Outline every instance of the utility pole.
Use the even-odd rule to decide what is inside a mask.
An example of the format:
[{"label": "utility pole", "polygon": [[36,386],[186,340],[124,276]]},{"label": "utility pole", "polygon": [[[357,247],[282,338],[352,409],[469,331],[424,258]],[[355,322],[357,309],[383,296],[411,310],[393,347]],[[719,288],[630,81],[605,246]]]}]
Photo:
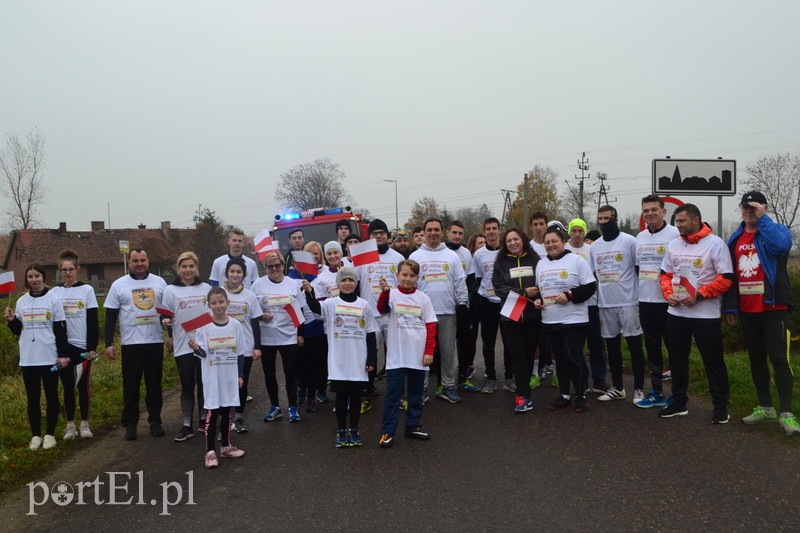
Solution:
[{"label": "utility pole", "polygon": [[512,197],[516,192],[509,190],[501,189],[501,195],[503,196],[504,200],[503,215],[502,213],[501,220],[504,228],[507,226],[507,222],[506,217],[512,209],[513,205]]},{"label": "utility pole", "polygon": [[600,187],[598,195],[598,209],[603,205],[610,205],[610,202],[614,202],[618,199],[615,197],[609,201],[608,195],[608,191],[610,188],[605,186],[605,180],[607,180],[607,173],[598,172],[597,177],[600,181]]},{"label": "utility pole", "polygon": [[[527,172],[524,176],[523,185],[522,201],[523,213],[522,227],[525,228],[525,225],[528,224],[528,200],[527,196],[528,182],[529,175]],[[527,232],[527,229],[524,230]]]},{"label": "utility pole", "polygon": [[395,229],[399,229],[399,220],[398,197],[398,190],[397,188],[398,184],[397,180],[383,179],[384,182],[394,183],[395,189],[395,208],[396,220]]},{"label": "utility pole", "polygon": [[585,174],[590,169],[589,161],[585,156],[585,152],[583,151],[581,159],[577,161],[578,167],[581,171],[581,176],[579,177],[575,174],[575,178],[579,180],[578,207],[579,205],[579,218],[585,221],[584,214],[584,180],[588,178],[589,176]]}]

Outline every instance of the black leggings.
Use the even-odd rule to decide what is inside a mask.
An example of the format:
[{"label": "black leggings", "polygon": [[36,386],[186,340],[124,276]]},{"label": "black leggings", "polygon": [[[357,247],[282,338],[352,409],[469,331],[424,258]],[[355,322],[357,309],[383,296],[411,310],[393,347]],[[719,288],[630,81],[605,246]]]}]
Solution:
[{"label": "black leggings", "polygon": [[301,388],[305,387],[309,401],[314,400],[316,393],[324,390],[327,379],[326,364],[328,347],[326,334],[312,337],[305,337],[305,342],[303,347],[298,349],[299,369],[299,373],[301,380]]},{"label": "black leggings", "polygon": [[264,373],[265,384],[272,406],[279,406],[278,386],[276,375],[276,359],[278,351],[280,351],[285,379],[285,386],[289,404],[290,407],[297,407],[297,344],[292,345],[274,346],[261,346],[262,358],[261,360]]},{"label": "black leggings", "polygon": [[[622,334],[612,338],[606,338],[605,340],[608,353],[608,357],[612,378],[613,386],[620,390],[624,390],[623,377],[623,359],[621,349]],[[640,390],[644,388],[644,354],[640,335],[625,337],[630,354],[634,378],[634,390]]]},{"label": "black leggings", "polygon": [[198,410],[198,428],[203,426],[206,415],[204,407],[204,402],[201,360],[192,353],[180,355],[175,357],[176,366],[178,371],[181,385],[181,406],[182,426],[193,427],[192,420],[195,404],[195,388],[196,390],[196,402]]},{"label": "black leggings", "polygon": [[75,404],[76,374],[79,367],[82,373],[80,380],[77,384],[79,403],[81,415],[81,420],[88,421],[89,417],[91,396],[90,381],[92,364],[91,360],[87,361],[80,355],[87,350],[76,347],[72,345],[68,345],[68,354],[70,361],[70,365],[62,369],[58,374],[62,383],[65,417],[68,422],[74,421],[75,413]]},{"label": "black leggings", "polygon": [[32,436],[41,436],[41,390],[44,388],[46,404],[46,435],[54,435],[60,407],[58,396],[58,374],[50,371],[51,365],[21,367],[27,398],[27,410]]},{"label": "black leggings", "polygon": [[206,410],[205,427],[206,451],[215,451],[216,447],[216,422],[218,416],[220,419],[221,443],[222,447],[226,447],[230,445],[231,420],[231,407],[221,407],[221,408]]},{"label": "black leggings", "polygon": [[772,364],[781,412],[792,412],[792,399],[793,377],[789,362],[787,311],[766,311],[762,313],[740,313],[742,328],[748,349],[752,376],[758,398],[759,405],[766,407],[773,405],[770,389],[770,375],[768,360]]},{"label": "black leggings", "polygon": [[[337,381],[332,388],[336,393],[335,406],[338,429],[346,429],[350,428],[357,429],[360,416],[362,394],[365,384],[361,382]],[[350,424],[347,423],[347,416],[349,412],[350,418]]]},{"label": "black leggings", "polygon": [[244,414],[245,405],[248,394],[248,383],[253,361],[253,357],[243,357],[243,386],[239,390],[239,405],[235,407],[235,414],[240,415]]},{"label": "black leggings", "polygon": [[557,362],[556,369],[559,384],[560,394],[569,396],[571,383],[578,398],[584,397],[588,380],[588,369],[583,352],[583,348],[586,338],[588,323],[548,330],[546,337],[549,343],[551,352],[555,354]]}]

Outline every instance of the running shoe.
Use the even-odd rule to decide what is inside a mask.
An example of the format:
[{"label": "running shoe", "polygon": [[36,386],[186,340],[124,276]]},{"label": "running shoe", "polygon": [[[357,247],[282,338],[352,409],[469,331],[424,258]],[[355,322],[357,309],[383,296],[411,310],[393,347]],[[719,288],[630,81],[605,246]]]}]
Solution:
[{"label": "running shoe", "polygon": [[289,418],[289,422],[296,422],[301,420],[298,410],[296,406],[291,406],[288,408]]},{"label": "running shoe", "polygon": [[639,403],[638,402],[643,400],[645,396],[644,391],[641,389],[635,389],[633,395],[633,399],[632,401],[635,405]]},{"label": "running shoe", "polygon": [[774,407],[767,407],[757,406],[750,415],[743,418],[742,419],[743,424],[752,425],[767,421],[774,421],[778,419],[778,415]]},{"label": "running shoe", "polygon": [[188,426],[183,426],[179,432],[174,438],[174,442],[183,442],[190,438],[195,437],[194,432],[192,428]]},{"label": "running shoe", "polygon": [[539,387],[541,383],[541,378],[540,380],[539,376],[535,374],[531,376],[529,383],[530,389],[533,390],[538,387]]},{"label": "running shoe", "polygon": [[78,432],[74,424],[73,424],[66,426],[65,431],[63,436],[63,440],[71,440],[75,439],[78,435]]},{"label": "running shoe", "polygon": [[417,440],[430,440],[430,434],[424,431],[421,426],[407,426],[405,430],[405,437]]},{"label": "running shoe", "polygon": [[298,405],[302,405],[306,402],[307,398],[307,395],[305,391],[301,393],[298,389],[297,400]]},{"label": "running shoe", "polygon": [[455,388],[449,387],[444,387],[441,393],[437,393],[437,398],[442,399],[451,403],[455,404],[461,402],[461,398],[457,394]]},{"label": "running shoe", "polygon": [[34,451],[39,449],[42,445],[43,441],[42,437],[38,436],[34,436],[31,440],[29,445],[29,449]]},{"label": "running shoe", "polygon": [[233,423],[233,430],[238,434],[249,432],[245,422],[244,418],[236,418]]},{"label": "running shoe", "polygon": [[337,448],[343,448],[348,446],[348,439],[349,435],[347,429],[340,429],[336,431],[335,446]]},{"label": "running shoe", "polygon": [[666,369],[666,370],[662,372],[662,381],[670,381],[672,378],[671,371],[670,369]]},{"label": "running shoe", "polygon": [[360,436],[357,428],[350,428],[349,431],[349,446],[354,447],[363,446],[363,441]]},{"label": "running shoe", "polygon": [[554,388],[559,388],[559,381],[556,375],[553,375],[551,379],[551,386],[556,387]]},{"label": "running shoe", "polygon": [[240,458],[244,456],[245,452],[233,445],[223,446],[221,449],[220,456],[224,458]]},{"label": "running shoe", "polygon": [[88,422],[84,421],[83,423],[82,421],[79,429],[79,433],[81,438],[93,438],[93,434],[90,429]]},{"label": "running shoe", "polygon": [[800,425],[797,420],[795,416],[791,413],[787,412],[780,413],[779,424],[780,428],[784,431],[787,436],[791,436],[794,434],[800,434]]},{"label": "running shoe", "polygon": [[51,449],[55,447],[57,443],[56,438],[52,435],[45,435],[44,439],[43,440],[42,449],[47,450]]},{"label": "running shoe", "polygon": [[655,391],[651,390],[647,395],[637,401],[638,400],[634,399],[634,404],[638,407],[648,409],[646,408],[659,407],[666,407],[668,404],[666,399],[663,394]]},{"label": "running shoe", "polygon": [[481,388],[475,385],[468,379],[467,379],[462,383],[457,384],[457,390],[467,392],[480,392]]},{"label": "running shoe", "polygon": [[271,406],[264,418],[264,422],[269,422],[274,421],[282,417],[282,412],[280,407],[276,406]]},{"label": "running shoe", "polygon": [[548,408],[551,411],[556,411],[565,409],[571,406],[572,402],[568,399],[564,398],[563,396],[559,395],[550,405]]},{"label": "running shoe", "polygon": [[555,367],[554,364],[548,364],[550,365],[545,365],[545,374],[548,375],[554,375],[555,371]]},{"label": "running shoe", "polygon": [[251,402],[253,401],[253,397],[249,395],[246,398],[246,402]]},{"label": "running shoe", "polygon": [[137,438],[137,426],[132,424],[127,426],[126,425],[125,430],[124,439],[129,441],[136,440]]},{"label": "running shoe", "polygon": [[686,406],[679,406],[674,403],[662,409],[658,413],[659,418],[669,418],[688,415],[688,410]]},{"label": "running shoe", "polygon": [[624,389],[617,389],[612,386],[602,395],[598,397],[598,401],[602,401],[621,400],[626,398],[626,393]]},{"label": "running shoe", "polygon": [[488,394],[493,393],[497,389],[497,385],[496,380],[487,380],[484,386],[481,390],[482,393],[486,393]]},{"label": "running shoe", "polygon": [[509,378],[505,380],[503,387],[504,390],[512,392],[516,392],[516,384],[513,378]]},{"label": "running shoe", "polygon": [[319,403],[326,403],[330,402],[330,400],[325,391],[321,391],[317,393],[316,398]]},{"label": "running shoe", "polygon": [[150,432],[151,436],[156,437],[162,437],[166,434],[160,422],[152,422],[150,425]]},{"label": "running shoe", "polygon": [[407,411],[408,409],[408,401],[404,399],[401,399],[400,402],[399,406],[400,410]]},{"label": "running shoe", "polygon": [[728,411],[727,406],[715,406],[713,411],[712,418],[712,424],[727,424],[730,418]]},{"label": "running shoe", "polygon": [[315,400],[312,399],[307,402],[305,410],[306,413],[312,413],[316,411],[317,409],[317,404]]},{"label": "running shoe", "polygon": [[428,403],[430,398],[428,394],[426,394],[428,393],[424,394],[422,403],[423,405],[423,406],[427,404]]},{"label": "running shoe", "polygon": [[532,400],[521,396],[516,396],[516,404],[514,410],[514,414],[521,414],[533,410],[534,404]]},{"label": "running shoe", "polygon": [[609,388],[608,384],[604,381],[594,381],[592,386],[590,390],[594,393],[601,394],[605,394]]},{"label": "running shoe", "polygon": [[394,442],[394,436],[392,435],[386,434],[382,434],[379,440],[379,447],[384,448],[391,448]]},{"label": "running shoe", "polygon": [[472,379],[472,378],[474,374],[474,367],[472,366],[467,366],[466,373],[465,372],[466,379]]},{"label": "running shoe", "polygon": [[205,467],[209,469],[218,467],[219,464],[216,453],[213,449],[205,454]]},{"label": "running shoe", "polygon": [[378,390],[373,386],[371,386],[366,390],[366,395],[370,396],[371,397],[378,397],[380,394]]},{"label": "running shoe", "polygon": [[589,408],[588,402],[585,396],[576,397],[574,404],[574,411],[577,413],[583,413],[588,412]]},{"label": "running shoe", "polygon": [[362,399],[360,413],[363,414],[371,410],[373,407],[369,399],[364,399],[363,401]]}]

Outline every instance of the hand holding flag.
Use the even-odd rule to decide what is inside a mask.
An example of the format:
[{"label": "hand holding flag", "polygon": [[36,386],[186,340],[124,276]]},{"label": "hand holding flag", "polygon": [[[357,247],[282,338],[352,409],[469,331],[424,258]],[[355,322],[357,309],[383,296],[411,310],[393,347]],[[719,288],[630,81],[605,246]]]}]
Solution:
[{"label": "hand holding flag", "polygon": [[509,292],[508,296],[500,312],[501,315],[506,317],[515,322],[519,322],[521,318],[528,301],[527,299],[513,292]]},{"label": "hand holding flag", "polygon": [[176,318],[186,333],[189,334],[190,338],[193,338],[193,332],[202,327],[213,322],[213,319],[205,306],[201,305],[197,305],[188,308],[179,312]]},{"label": "hand holding flag", "polygon": [[288,304],[283,308],[287,312],[292,321],[293,326],[297,328],[304,322],[304,315],[303,315],[299,299],[295,298]]}]

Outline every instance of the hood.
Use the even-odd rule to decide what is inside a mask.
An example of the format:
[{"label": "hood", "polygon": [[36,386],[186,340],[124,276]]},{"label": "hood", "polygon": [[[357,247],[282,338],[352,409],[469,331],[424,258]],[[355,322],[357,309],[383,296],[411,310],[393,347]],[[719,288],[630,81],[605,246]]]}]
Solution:
[{"label": "hood", "polygon": [[703,238],[713,234],[713,233],[710,227],[707,223],[703,223],[702,228],[696,233],[685,236],[680,236],[683,240],[690,244],[696,244]]}]

